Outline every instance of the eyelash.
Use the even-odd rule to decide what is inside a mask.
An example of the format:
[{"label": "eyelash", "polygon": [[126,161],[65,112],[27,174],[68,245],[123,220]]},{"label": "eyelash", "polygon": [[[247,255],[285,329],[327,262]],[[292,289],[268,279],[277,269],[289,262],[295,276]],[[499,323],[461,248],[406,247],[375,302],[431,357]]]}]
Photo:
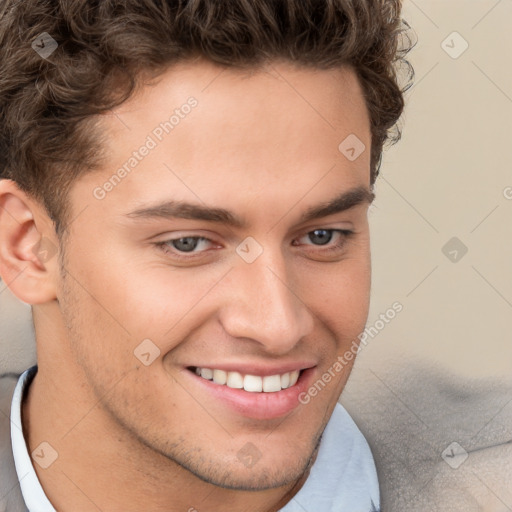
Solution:
[{"label": "eyelash", "polygon": [[[211,241],[208,238],[199,236],[180,236],[182,237],[155,242],[154,244],[159,249],[166,254],[171,254],[178,259],[183,260],[192,260],[202,255],[207,251],[191,252],[180,251],[170,246],[171,243],[182,239],[189,238],[203,241]],[[300,238],[307,236],[316,231],[324,231],[343,235],[338,242],[333,245],[329,245],[331,241],[324,245],[316,245],[321,248],[327,246],[327,249],[320,250],[323,253],[330,253],[338,251],[344,247],[348,238],[355,234],[353,231],[341,229],[330,229],[318,228],[304,234]],[[191,255],[189,256],[183,256],[185,255]]]}]

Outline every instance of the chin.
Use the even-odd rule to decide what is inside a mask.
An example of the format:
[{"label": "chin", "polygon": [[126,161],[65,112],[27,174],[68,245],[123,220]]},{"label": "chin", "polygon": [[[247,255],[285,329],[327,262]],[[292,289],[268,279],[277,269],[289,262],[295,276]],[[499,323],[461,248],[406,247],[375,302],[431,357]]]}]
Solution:
[{"label": "chin", "polygon": [[219,471],[218,467],[205,470],[205,468],[198,468],[195,470],[188,468],[192,473],[200,479],[206,482],[226,489],[242,491],[263,491],[285,486],[297,481],[305,472],[308,468],[309,464],[308,458],[300,463],[291,467],[288,461],[282,461],[277,468],[274,463],[269,463],[264,466],[262,465],[257,469],[258,463],[249,468],[245,467],[241,464],[234,464],[223,471]]}]

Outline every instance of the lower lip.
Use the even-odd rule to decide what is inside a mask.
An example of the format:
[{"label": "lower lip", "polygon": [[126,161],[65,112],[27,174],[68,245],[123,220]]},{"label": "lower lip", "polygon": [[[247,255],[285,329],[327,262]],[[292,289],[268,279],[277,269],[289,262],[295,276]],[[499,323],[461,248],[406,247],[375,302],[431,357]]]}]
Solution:
[{"label": "lower lip", "polygon": [[248,392],[242,389],[234,389],[227,386],[217,384],[210,380],[206,380],[186,368],[183,373],[188,376],[215,399],[222,402],[237,413],[249,418],[258,419],[271,419],[280,417],[289,413],[300,405],[299,395],[308,389],[316,368],[314,367],[302,371],[295,385],[289,388],[274,392]]}]

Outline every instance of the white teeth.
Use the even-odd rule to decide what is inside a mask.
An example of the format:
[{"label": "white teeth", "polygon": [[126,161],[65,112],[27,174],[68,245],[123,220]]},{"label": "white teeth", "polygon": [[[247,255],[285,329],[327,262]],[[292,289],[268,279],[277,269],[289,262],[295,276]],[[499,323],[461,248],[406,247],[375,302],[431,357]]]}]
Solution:
[{"label": "white teeth", "polygon": [[268,392],[273,392],[280,391],[281,389],[281,376],[279,375],[275,375],[271,376],[266,376],[262,378],[263,391]]},{"label": "white teeth", "polygon": [[261,377],[252,375],[245,375],[244,380],[244,389],[245,391],[254,392],[261,392],[263,389],[263,380]]},{"label": "white teeth", "polygon": [[214,369],[213,372],[213,381],[218,384],[224,385],[227,381],[227,374],[224,370]]},{"label": "white teeth", "polygon": [[243,375],[239,372],[233,371],[228,372],[218,369],[203,368],[195,367],[195,373],[203,378],[210,380],[219,385],[226,385],[231,388],[236,389],[243,389],[249,392],[276,392],[282,389],[286,389],[296,384],[300,373],[299,370],[296,370],[279,375],[279,374],[263,377],[252,375]]},{"label": "white teeth", "polygon": [[210,380],[213,378],[213,370],[208,368],[201,368],[201,377]]},{"label": "white teeth", "polygon": [[243,376],[238,372],[228,372],[226,385],[231,388],[238,389],[242,389],[244,384],[243,383]]}]

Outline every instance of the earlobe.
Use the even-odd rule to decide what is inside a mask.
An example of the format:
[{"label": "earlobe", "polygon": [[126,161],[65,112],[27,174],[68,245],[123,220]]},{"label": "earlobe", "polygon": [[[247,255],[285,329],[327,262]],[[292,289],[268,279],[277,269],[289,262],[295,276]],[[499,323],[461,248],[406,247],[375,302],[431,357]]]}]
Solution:
[{"label": "earlobe", "polygon": [[57,261],[58,245],[52,223],[45,211],[36,201],[19,188],[15,182],[4,178],[0,183],[0,276],[4,282],[21,301],[30,304],[41,304],[52,300],[56,298],[55,276],[57,276]]}]

